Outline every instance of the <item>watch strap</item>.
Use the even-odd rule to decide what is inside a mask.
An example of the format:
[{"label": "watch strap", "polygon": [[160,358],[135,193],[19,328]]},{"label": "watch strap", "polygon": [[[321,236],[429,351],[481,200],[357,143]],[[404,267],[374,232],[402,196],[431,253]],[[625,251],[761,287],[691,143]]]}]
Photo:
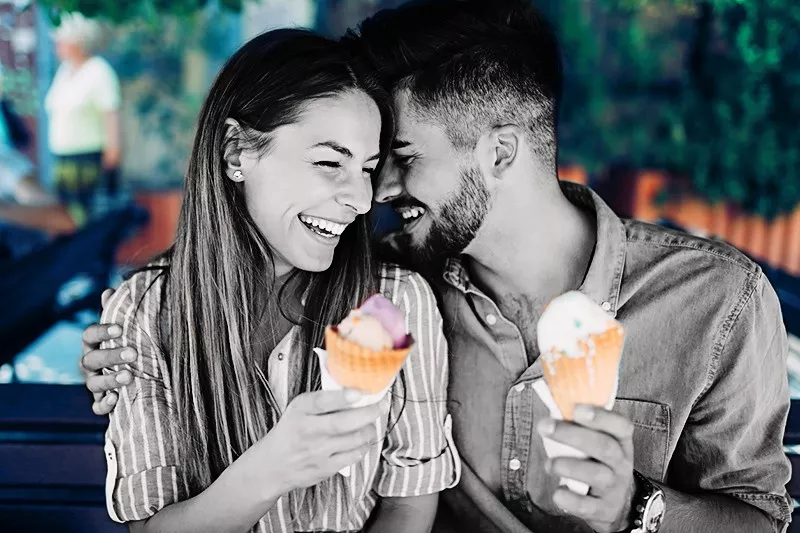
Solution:
[{"label": "watch strap", "polygon": [[636,480],[637,490],[631,516],[631,524],[625,533],[650,533],[645,529],[644,520],[644,514],[649,501],[660,489],[648,479],[637,471],[635,469],[633,473]]}]

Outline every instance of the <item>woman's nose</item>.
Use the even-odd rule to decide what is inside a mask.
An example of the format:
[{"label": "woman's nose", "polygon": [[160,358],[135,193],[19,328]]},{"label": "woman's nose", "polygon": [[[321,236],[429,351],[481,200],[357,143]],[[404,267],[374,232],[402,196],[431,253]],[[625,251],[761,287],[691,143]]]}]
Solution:
[{"label": "woman's nose", "polygon": [[370,180],[365,178],[363,174],[359,172],[358,174],[354,173],[349,176],[339,198],[340,203],[349,207],[359,214],[365,214],[370,210],[372,203],[372,185]]}]

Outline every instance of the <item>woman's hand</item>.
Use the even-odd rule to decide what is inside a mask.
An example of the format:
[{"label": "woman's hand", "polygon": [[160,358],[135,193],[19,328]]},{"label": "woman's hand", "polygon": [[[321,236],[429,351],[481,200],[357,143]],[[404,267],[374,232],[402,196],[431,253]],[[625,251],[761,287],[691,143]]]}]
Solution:
[{"label": "woman's hand", "polygon": [[378,437],[374,422],[381,413],[379,405],[351,408],[361,395],[354,391],[321,391],[300,395],[291,402],[283,415],[271,431],[237,459],[207,488],[197,496],[166,506],[153,516],[131,528],[132,532],[140,531],[147,532],[179,531],[238,532],[248,530],[275,505],[282,496],[294,489],[311,486],[333,475],[341,468],[357,461]]},{"label": "woman's hand", "polygon": [[294,399],[273,429],[244,455],[256,454],[269,459],[270,465],[267,469],[270,479],[280,483],[278,489],[280,494],[299,488],[312,486],[330,477],[342,468],[358,461],[376,441],[378,434],[374,422],[381,414],[380,403],[353,409],[352,404],[360,399],[361,393],[353,390],[321,391],[302,394]]}]

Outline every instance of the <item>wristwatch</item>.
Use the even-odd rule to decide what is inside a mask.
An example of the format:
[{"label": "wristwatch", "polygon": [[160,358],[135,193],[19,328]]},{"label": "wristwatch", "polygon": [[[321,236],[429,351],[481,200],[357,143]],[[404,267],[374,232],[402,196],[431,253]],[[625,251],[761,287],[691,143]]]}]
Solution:
[{"label": "wristwatch", "polygon": [[665,496],[663,491],[638,472],[634,471],[634,476],[637,482],[637,491],[632,516],[631,526],[626,533],[657,533],[661,527],[665,512]]}]

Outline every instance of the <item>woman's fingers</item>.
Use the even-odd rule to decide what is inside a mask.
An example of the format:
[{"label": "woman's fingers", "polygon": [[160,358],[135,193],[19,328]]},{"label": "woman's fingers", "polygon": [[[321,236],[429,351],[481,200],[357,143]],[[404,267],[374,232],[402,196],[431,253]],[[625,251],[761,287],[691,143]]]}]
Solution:
[{"label": "woman's fingers", "polygon": [[372,426],[374,422],[381,414],[380,406],[376,404],[364,406],[365,407],[352,408],[334,413],[316,416],[313,422],[315,430],[328,436],[337,436],[353,432],[365,427]]},{"label": "woman's fingers", "polygon": [[297,397],[292,403],[304,413],[314,415],[322,415],[348,409],[363,396],[359,391],[347,389],[336,391],[318,391],[304,394]]},{"label": "woman's fingers", "polygon": [[368,446],[376,442],[378,438],[378,433],[374,425],[370,425],[361,429],[326,438],[322,443],[322,449],[332,457],[336,455],[360,449],[365,446]]}]

